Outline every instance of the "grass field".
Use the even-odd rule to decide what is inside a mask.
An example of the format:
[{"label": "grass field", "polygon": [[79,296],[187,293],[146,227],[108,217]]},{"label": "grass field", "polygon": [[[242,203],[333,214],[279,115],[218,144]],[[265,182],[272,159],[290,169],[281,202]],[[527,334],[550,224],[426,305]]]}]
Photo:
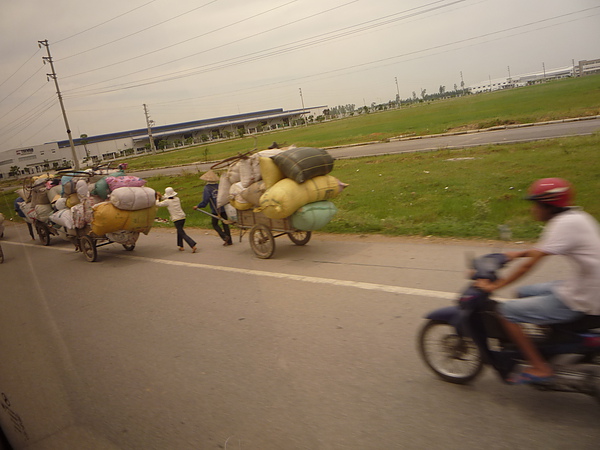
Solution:
[{"label": "grass field", "polygon": [[[509,225],[514,240],[535,240],[542,226],[534,222],[529,215],[529,203],[522,199],[531,181],[541,177],[556,176],[567,178],[577,186],[577,203],[600,220],[600,203],[597,198],[600,187],[600,134],[587,137],[565,138],[511,145],[486,146],[461,150],[447,150],[336,161],[332,174],[349,185],[334,201],[339,210],[336,216],[322,231],[336,233],[370,233],[392,235],[427,235],[468,238],[499,238],[498,225]],[[162,192],[168,186],[174,186],[181,197],[185,210],[190,212],[185,226],[210,228],[209,217],[191,210],[200,200],[204,183],[194,174],[177,177],[158,177],[149,179],[150,186]],[[167,211],[163,208],[158,214],[167,219]]]},{"label": "grass field", "polygon": [[373,141],[384,141],[392,137],[411,134],[418,135],[433,134],[462,129],[478,129],[503,124],[524,123],[600,114],[600,75],[562,80],[527,87],[418,104],[400,109],[363,115],[270,133],[252,137],[168,152],[162,154],[129,159],[130,169],[139,169],[191,163],[205,160],[219,160],[254,148],[265,149],[274,141],[301,146],[326,147]]},{"label": "grass field", "polygon": [[[577,203],[600,220],[600,202],[597,197],[600,190],[600,133],[593,136],[557,139],[512,145],[502,145],[336,161],[333,175],[350,185],[340,196],[333,200],[339,211],[323,231],[335,233],[371,233],[391,235],[427,235],[468,238],[497,238],[499,225],[509,225],[514,240],[529,240],[538,237],[541,225],[530,219],[528,202],[522,200],[527,186],[539,177],[557,176],[569,179],[577,188]],[[424,134],[441,132],[452,129],[485,127],[503,123],[528,122],[600,113],[600,76],[550,83],[521,89],[424,104],[403,110],[374,114],[321,124],[262,137],[257,147],[264,148],[274,140],[306,146],[325,146],[362,141],[380,140],[406,133]],[[196,174],[176,177],[158,177],[148,179],[148,185],[162,192],[166,186],[173,186],[179,193],[188,216],[185,226],[210,228],[210,218],[191,209],[200,200],[204,183]],[[197,161],[199,150],[187,150],[132,160],[130,168],[150,167]],[[221,144],[209,152],[215,160],[254,147],[254,140],[244,139]],[[14,193],[4,191],[0,196],[0,212],[11,218]],[[159,217],[168,218],[166,209],[160,208]]]}]

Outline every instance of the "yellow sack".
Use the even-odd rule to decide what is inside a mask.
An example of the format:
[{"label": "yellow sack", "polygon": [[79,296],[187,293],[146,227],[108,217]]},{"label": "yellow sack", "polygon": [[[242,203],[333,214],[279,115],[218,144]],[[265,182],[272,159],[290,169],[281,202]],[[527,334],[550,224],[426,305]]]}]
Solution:
[{"label": "yellow sack", "polygon": [[265,184],[266,189],[268,189],[274,185],[279,181],[285,177],[285,176],[275,163],[272,158],[268,157],[260,157],[259,161],[261,177]]},{"label": "yellow sack", "polygon": [[77,193],[71,193],[67,198],[66,205],[69,209],[70,208],[80,203],[79,197],[78,197]]},{"label": "yellow sack", "polygon": [[106,234],[122,230],[127,231],[141,232],[148,235],[154,221],[156,213],[156,205],[149,208],[133,211],[120,210],[107,201],[93,206],[94,214],[93,220],[91,224],[91,231],[98,236],[102,236]]},{"label": "yellow sack", "polygon": [[249,202],[244,203],[234,200],[236,199],[231,199],[229,203],[232,206],[237,210],[246,210],[254,208],[254,205],[251,203],[247,203]]},{"label": "yellow sack", "polygon": [[300,184],[289,178],[282,179],[269,189],[261,196],[260,205],[255,211],[261,211],[268,217],[272,219],[282,219],[290,216],[301,207],[309,203],[324,200],[328,200],[337,196],[347,185],[331,175],[325,175],[312,178]]}]

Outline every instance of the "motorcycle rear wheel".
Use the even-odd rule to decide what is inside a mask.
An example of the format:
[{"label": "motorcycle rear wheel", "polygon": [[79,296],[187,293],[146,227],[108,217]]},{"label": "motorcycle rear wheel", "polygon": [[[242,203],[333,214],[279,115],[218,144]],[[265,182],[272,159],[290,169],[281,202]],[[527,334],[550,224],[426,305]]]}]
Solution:
[{"label": "motorcycle rear wheel", "polygon": [[445,381],[457,384],[465,384],[476,378],[484,367],[479,350],[475,344],[470,338],[458,335],[455,328],[451,325],[445,322],[434,320],[429,320],[420,331],[418,343],[418,348],[421,356],[426,364],[437,376]]}]

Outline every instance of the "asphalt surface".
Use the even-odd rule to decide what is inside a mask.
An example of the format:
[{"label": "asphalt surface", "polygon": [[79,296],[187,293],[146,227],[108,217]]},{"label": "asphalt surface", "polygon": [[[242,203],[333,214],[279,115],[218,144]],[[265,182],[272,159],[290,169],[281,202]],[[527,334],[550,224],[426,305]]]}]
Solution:
[{"label": "asphalt surface", "polygon": [[[173,229],[157,229],[140,238],[133,253],[114,243],[98,249],[98,262],[90,263],[68,243],[53,237],[50,247],[29,240],[25,225],[8,224],[2,245],[7,260],[0,267],[2,291],[0,339],[2,354],[0,417],[16,448],[39,449],[359,449],[506,449],[511,448],[596,449],[600,435],[598,402],[584,395],[540,392],[525,386],[506,386],[488,369],[470,386],[452,385],[437,379],[423,364],[416,349],[416,336],[427,311],[449,305],[464,285],[464,255],[522,248],[518,243],[316,235],[305,247],[296,247],[284,236],[278,238],[274,258],[265,261],[254,257],[246,237],[225,248],[211,231],[188,230],[198,242],[199,253],[177,251]],[[525,281],[532,282],[564,276],[566,264],[557,256]]]}]

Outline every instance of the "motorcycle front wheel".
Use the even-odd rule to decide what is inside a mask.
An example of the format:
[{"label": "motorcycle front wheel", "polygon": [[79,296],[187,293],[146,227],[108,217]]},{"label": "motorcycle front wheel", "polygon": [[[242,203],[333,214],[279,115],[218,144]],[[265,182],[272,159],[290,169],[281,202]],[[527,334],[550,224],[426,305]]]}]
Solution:
[{"label": "motorcycle front wheel", "polygon": [[421,356],[428,367],[439,377],[445,381],[457,384],[465,384],[476,378],[484,367],[479,350],[475,344],[469,337],[459,336],[453,326],[445,322],[434,320],[429,320],[420,331],[418,343],[418,348]]}]

